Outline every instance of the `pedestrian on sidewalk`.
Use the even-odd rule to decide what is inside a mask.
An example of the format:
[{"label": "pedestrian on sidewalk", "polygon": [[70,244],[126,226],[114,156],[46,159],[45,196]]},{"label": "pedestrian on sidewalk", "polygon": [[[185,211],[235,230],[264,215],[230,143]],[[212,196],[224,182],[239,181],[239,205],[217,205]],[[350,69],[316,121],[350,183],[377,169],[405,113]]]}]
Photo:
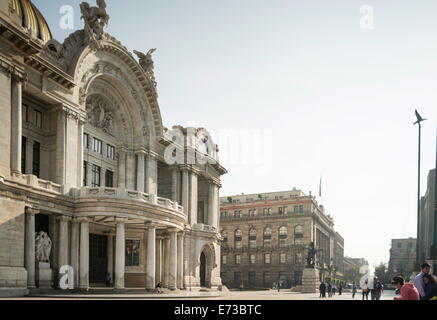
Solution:
[{"label": "pedestrian on sidewalk", "polygon": [[111,285],[111,275],[108,273],[106,273],[105,278],[105,282],[107,287],[110,287]]},{"label": "pedestrian on sidewalk", "polygon": [[375,275],[373,283],[373,289],[371,289],[371,300],[380,300],[383,290],[383,286],[377,277]]},{"label": "pedestrian on sidewalk", "polygon": [[368,280],[365,280],[365,282],[362,287],[362,300],[368,300],[369,291],[370,291],[368,283]]},{"label": "pedestrian on sidewalk", "polygon": [[425,288],[423,279],[424,275],[429,274],[430,274],[430,265],[427,263],[425,263],[421,265],[421,271],[415,278],[413,282],[414,285],[417,289],[421,298],[425,296],[426,296]]},{"label": "pedestrian on sidewalk", "polygon": [[335,284],[335,282],[332,287],[332,294],[334,297],[337,289],[337,288]]},{"label": "pedestrian on sidewalk", "polygon": [[322,298],[326,298],[326,284],[322,281],[319,287],[320,292],[320,296],[318,297]]},{"label": "pedestrian on sidewalk", "polygon": [[425,274],[423,277],[424,282],[425,286],[425,291],[426,295],[423,297],[421,297],[421,300],[437,300],[437,282],[433,275],[429,274]]},{"label": "pedestrian on sidewalk", "polygon": [[331,283],[328,283],[327,289],[328,293],[328,297],[332,297],[332,287]]},{"label": "pedestrian on sidewalk", "polygon": [[400,292],[400,297],[395,297],[394,300],[420,300],[419,292],[418,291],[416,287],[411,283],[405,283],[404,279],[400,276],[397,276],[393,278],[392,283]]},{"label": "pedestrian on sidewalk", "polygon": [[159,293],[157,294],[163,293],[162,287],[162,283],[160,282],[158,283],[157,284],[155,288],[155,292]]},{"label": "pedestrian on sidewalk", "polygon": [[341,294],[342,296],[343,287],[341,283],[340,282],[338,290],[340,296]]},{"label": "pedestrian on sidewalk", "polygon": [[357,287],[355,283],[353,283],[352,290],[352,297],[354,300],[355,295],[357,292]]}]

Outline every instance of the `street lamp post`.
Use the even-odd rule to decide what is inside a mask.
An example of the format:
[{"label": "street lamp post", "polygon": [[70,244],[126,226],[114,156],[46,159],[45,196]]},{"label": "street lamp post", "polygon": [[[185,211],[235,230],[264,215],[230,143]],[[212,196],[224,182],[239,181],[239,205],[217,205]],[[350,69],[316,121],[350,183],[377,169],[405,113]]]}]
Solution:
[{"label": "street lamp post", "polygon": [[415,113],[417,120],[414,124],[414,125],[418,124],[418,131],[419,129],[418,136],[418,185],[417,206],[417,235],[416,244],[417,242],[416,251],[416,264],[419,265],[420,263],[419,258],[420,260],[419,245],[420,222],[420,206],[421,208],[420,201],[421,196],[420,191],[420,179],[421,157],[421,122],[422,122],[428,119],[423,119],[421,115],[419,114],[417,110],[415,110]]}]

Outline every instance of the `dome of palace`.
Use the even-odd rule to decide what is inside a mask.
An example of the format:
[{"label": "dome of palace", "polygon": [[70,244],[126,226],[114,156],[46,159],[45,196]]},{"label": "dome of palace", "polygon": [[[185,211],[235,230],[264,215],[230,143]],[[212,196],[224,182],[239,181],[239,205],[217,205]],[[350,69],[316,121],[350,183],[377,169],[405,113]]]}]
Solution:
[{"label": "dome of palace", "polygon": [[41,40],[45,43],[52,39],[52,35],[48,25],[44,17],[40,12],[30,0],[11,0],[11,7],[21,20],[23,27],[30,30],[33,37],[35,37]]}]

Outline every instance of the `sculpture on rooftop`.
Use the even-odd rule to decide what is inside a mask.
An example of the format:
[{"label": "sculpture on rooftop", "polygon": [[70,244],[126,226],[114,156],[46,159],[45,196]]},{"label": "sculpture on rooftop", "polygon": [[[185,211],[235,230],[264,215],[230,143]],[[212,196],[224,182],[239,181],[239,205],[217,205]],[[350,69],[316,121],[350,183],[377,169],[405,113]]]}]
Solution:
[{"label": "sculpture on rooftop", "polygon": [[156,87],[156,83],[154,73],[154,62],[152,58],[152,54],[157,50],[155,49],[150,49],[147,53],[147,54],[134,50],[134,53],[138,56],[140,65],[145,72],[148,78],[151,80],[155,87]]},{"label": "sculpture on rooftop", "polygon": [[85,23],[85,32],[88,39],[95,40],[101,40],[103,36],[104,32],[104,28],[109,22],[109,16],[106,11],[107,6],[105,0],[96,0],[98,7],[91,7],[89,3],[83,1],[80,5],[82,15],[81,19],[84,19]]}]

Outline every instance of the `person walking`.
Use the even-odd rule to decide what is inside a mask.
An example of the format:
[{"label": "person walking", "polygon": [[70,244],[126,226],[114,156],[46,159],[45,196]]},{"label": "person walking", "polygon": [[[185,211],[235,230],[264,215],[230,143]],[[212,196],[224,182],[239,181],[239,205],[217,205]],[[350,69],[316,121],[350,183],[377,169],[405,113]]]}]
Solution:
[{"label": "person walking", "polygon": [[382,294],[383,288],[383,286],[377,277],[375,275],[373,282],[373,287],[371,290],[371,300],[380,300]]},{"label": "person walking", "polygon": [[332,297],[332,286],[329,282],[327,287],[328,293],[328,297]]},{"label": "person walking", "polygon": [[352,297],[354,300],[355,295],[357,292],[357,287],[355,283],[353,283],[352,290]]},{"label": "person walking", "polygon": [[419,293],[420,297],[424,297],[426,295],[424,283],[423,279],[424,275],[429,274],[430,272],[430,265],[427,263],[425,263],[421,265],[421,272],[417,275],[413,281],[414,286],[416,287]]},{"label": "person walking", "polygon": [[320,295],[319,297],[322,298],[326,298],[326,284],[322,281],[319,287]]},{"label": "person walking", "polygon": [[280,293],[281,287],[281,282],[278,282],[277,289],[278,293]]},{"label": "person walking", "polygon": [[405,283],[404,279],[400,276],[397,276],[393,278],[392,283],[400,292],[400,297],[395,297],[394,300],[420,300],[419,292],[418,291],[416,287],[411,283]]},{"label": "person walking", "polygon": [[437,282],[433,275],[429,274],[424,274],[423,279],[425,286],[425,296],[420,298],[422,299],[420,300],[437,300]]},{"label": "person walking", "polygon": [[335,284],[335,282],[332,287],[332,294],[334,297],[337,289],[337,288]]},{"label": "person walking", "polygon": [[368,300],[369,291],[370,291],[369,289],[368,280],[366,280],[362,287],[362,300]]},{"label": "person walking", "polygon": [[338,290],[340,296],[341,294],[342,296],[343,287],[341,283],[340,282]]},{"label": "person walking", "polygon": [[111,285],[111,275],[108,273],[106,273],[105,278],[105,282],[107,287],[110,287]]}]

